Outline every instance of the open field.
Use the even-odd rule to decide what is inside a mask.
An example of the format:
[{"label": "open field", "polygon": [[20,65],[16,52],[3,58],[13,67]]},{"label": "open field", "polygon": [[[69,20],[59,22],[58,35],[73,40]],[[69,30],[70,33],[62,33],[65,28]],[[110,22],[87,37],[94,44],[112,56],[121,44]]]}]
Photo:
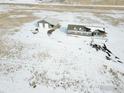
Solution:
[{"label": "open field", "polygon": [[33,3],[35,4],[31,3],[29,4],[23,3],[19,4],[21,3],[0,3],[0,5],[8,5],[12,7],[13,7],[14,5],[15,9],[19,9],[15,7],[19,7],[19,5],[21,9],[23,5],[24,9],[26,7],[30,7],[32,9],[48,9],[46,10],[52,9],[50,7],[54,8],[53,9],[53,10],[57,10],[64,11],[64,9],[67,10],[68,8],[68,11],[73,9],[77,11],[79,11],[83,9],[99,9],[97,10],[101,9],[106,10],[104,9],[109,10],[114,9],[115,10],[119,10],[117,9],[122,10],[124,9],[124,6],[122,5],[89,5],[85,4],[87,5],[73,4],[61,4],[63,3],[60,4],[56,3],[58,4],[54,3],[49,3],[51,4],[47,3]]},{"label": "open field", "polygon": [[[123,93],[124,89],[124,43],[123,45],[124,39],[124,11],[119,8],[114,10],[112,9],[106,10],[108,9],[94,9],[86,8],[71,6],[66,7],[57,5],[56,6],[48,5],[18,5],[12,4],[8,5],[0,5],[0,93],[61,93]],[[95,38],[83,36],[77,36],[67,35],[66,31],[67,25],[72,23],[77,24],[82,24],[94,26],[103,26],[106,28],[107,36],[106,38]],[[62,27],[53,32],[51,36],[48,36],[46,30],[42,30],[37,34],[33,34],[32,31],[34,31],[36,27],[36,22],[45,17],[49,17],[58,19]],[[110,60],[107,59],[108,55],[105,51],[97,50],[90,45],[93,40],[95,44],[101,45],[106,44],[108,49],[112,52],[110,55]]]},{"label": "open field", "polygon": [[49,4],[54,3],[61,4],[59,3],[64,4],[73,4],[88,5],[124,5],[124,1],[122,0],[1,0],[0,3],[29,3],[27,4],[32,3],[49,3]]}]

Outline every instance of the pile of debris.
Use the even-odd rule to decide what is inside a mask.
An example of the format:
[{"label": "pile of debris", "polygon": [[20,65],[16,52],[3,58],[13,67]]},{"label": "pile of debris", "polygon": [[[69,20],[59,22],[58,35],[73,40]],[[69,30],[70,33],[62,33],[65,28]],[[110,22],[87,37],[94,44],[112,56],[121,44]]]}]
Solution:
[{"label": "pile of debris", "polygon": [[115,62],[124,63],[118,59],[120,58],[116,56],[107,48],[106,44],[101,45],[103,46],[96,44],[90,43],[90,45],[91,47],[96,49],[96,51],[99,51],[100,50],[107,54],[105,57],[106,59],[111,61]]}]

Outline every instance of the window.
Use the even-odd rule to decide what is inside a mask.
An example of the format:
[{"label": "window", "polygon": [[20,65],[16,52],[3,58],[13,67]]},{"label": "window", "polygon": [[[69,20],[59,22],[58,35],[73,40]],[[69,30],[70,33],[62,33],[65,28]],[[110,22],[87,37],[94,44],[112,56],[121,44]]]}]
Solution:
[{"label": "window", "polygon": [[81,29],[83,28],[79,28],[79,31],[83,30]]},{"label": "window", "polygon": [[77,30],[76,26],[75,28],[74,26],[74,30]]}]

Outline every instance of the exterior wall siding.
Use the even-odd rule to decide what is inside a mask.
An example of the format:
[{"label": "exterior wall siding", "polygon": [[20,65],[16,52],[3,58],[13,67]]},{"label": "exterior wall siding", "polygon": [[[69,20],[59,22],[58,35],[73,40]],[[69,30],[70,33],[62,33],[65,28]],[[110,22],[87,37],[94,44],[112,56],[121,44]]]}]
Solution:
[{"label": "exterior wall siding", "polygon": [[92,36],[92,32],[88,32],[78,31],[72,30],[68,30],[68,32],[66,33],[76,35],[88,36]]}]

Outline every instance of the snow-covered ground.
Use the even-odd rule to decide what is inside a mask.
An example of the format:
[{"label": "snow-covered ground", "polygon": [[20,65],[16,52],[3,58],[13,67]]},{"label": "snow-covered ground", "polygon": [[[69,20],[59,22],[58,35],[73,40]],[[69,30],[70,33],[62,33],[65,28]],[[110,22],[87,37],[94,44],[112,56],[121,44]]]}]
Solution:
[{"label": "snow-covered ground", "polygon": [[[33,16],[39,17],[39,19],[29,23],[27,23],[17,28],[20,30],[11,34],[7,34],[0,38],[1,45],[0,48],[0,93],[58,93],[123,93],[124,89],[124,43],[123,45],[124,39],[124,32],[123,28],[124,26],[123,22],[117,25],[112,25],[110,21],[105,20],[101,17],[97,16],[90,12],[62,12],[48,11],[38,10],[33,12]],[[75,36],[66,34],[66,28],[69,23],[81,24],[92,25],[101,25],[106,27],[106,32],[108,33],[106,38],[97,37]],[[55,18],[59,20],[62,27],[51,34],[53,35],[48,36],[46,30],[42,29],[39,33],[35,34],[32,33],[36,27],[36,22],[44,17],[48,17]],[[105,44],[112,53],[107,54],[107,52],[102,50],[98,50],[91,46],[91,42],[94,44],[99,44],[101,47]],[[124,14],[123,15],[124,11],[115,11],[110,11],[114,14],[103,14],[109,16],[116,18],[123,18]],[[15,18],[26,17],[21,15],[16,15],[9,15],[9,18]],[[4,7],[0,9],[4,12]],[[109,61],[106,57],[110,57]]]}]

